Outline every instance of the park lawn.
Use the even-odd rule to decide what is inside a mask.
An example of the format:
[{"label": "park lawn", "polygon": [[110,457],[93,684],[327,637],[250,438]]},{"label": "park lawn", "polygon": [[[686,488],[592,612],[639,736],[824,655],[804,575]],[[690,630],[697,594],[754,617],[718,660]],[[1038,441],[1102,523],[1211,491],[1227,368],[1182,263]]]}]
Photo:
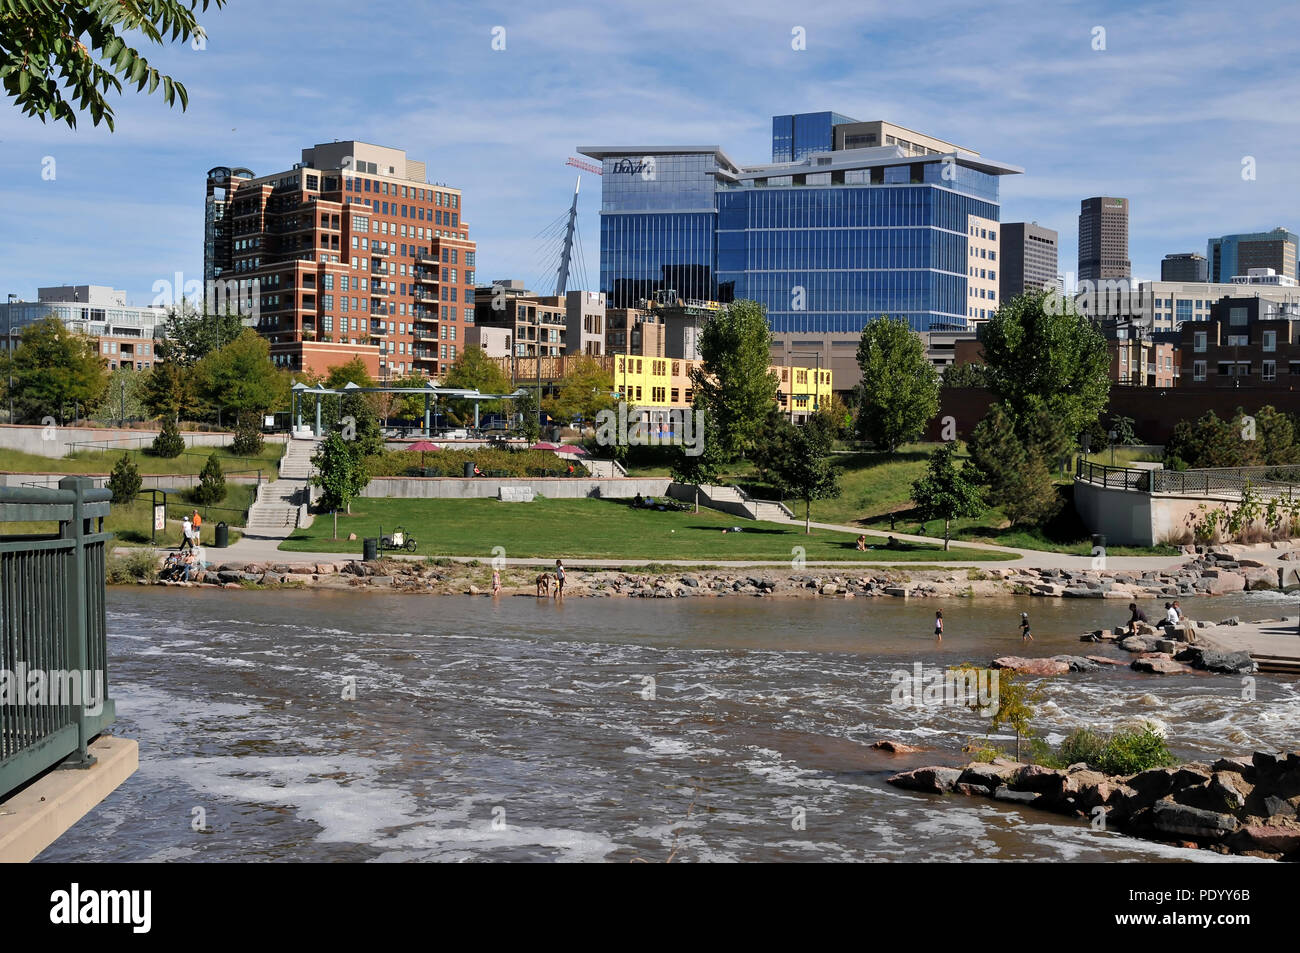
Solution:
[{"label": "park lawn", "polygon": [[[790,561],[796,546],[804,548],[807,561],[887,561],[905,563],[1005,559],[1004,554],[956,547],[946,553],[938,546],[912,544],[893,550],[878,548],[858,553],[855,534],[818,530],[806,536],[800,526],[748,521],[711,510],[693,512],[638,510],[621,501],[589,499],[557,500],[538,498],[530,503],[505,503],[488,499],[458,500],[359,499],[352,502],[352,516],[338,515],[339,540],[333,539],[333,520],[330,514],[318,515],[310,528],[298,530],[280,546],[281,551],[361,553],[363,539],[390,533],[399,525],[418,541],[420,554],[435,556],[466,556],[491,559],[495,547],[501,547],[508,558],[573,558]],[[741,526],[741,533],[721,533],[721,529]],[[358,540],[347,541],[348,533],[356,533]]]},{"label": "park lawn", "polygon": [[[115,545],[177,547],[181,541],[181,519],[193,512],[196,506],[170,493],[167,509],[168,517],[166,530],[157,534],[156,541],[152,541],[152,504],[148,498],[137,498],[132,504],[111,506],[103,528],[116,535]],[[241,535],[234,527],[244,523],[243,512],[251,505],[253,486],[228,485],[227,497],[219,504],[209,508],[197,506],[201,514],[206,512],[201,529],[202,543],[210,546],[215,544],[215,528],[218,521],[225,521],[230,525],[229,542],[234,543]],[[38,534],[53,534],[58,532],[58,522],[16,522],[2,524],[6,535]]]},{"label": "park lawn", "polygon": [[191,449],[172,459],[156,457],[140,451],[109,450],[101,451],[91,450],[79,451],[62,458],[48,457],[10,449],[0,449],[0,471],[21,473],[108,474],[120,457],[129,452],[141,475],[174,475],[199,473],[211,454],[215,453],[225,473],[262,469],[264,480],[276,479],[278,461],[284,453],[285,444],[268,442],[256,457],[235,457],[225,448],[203,448]]}]

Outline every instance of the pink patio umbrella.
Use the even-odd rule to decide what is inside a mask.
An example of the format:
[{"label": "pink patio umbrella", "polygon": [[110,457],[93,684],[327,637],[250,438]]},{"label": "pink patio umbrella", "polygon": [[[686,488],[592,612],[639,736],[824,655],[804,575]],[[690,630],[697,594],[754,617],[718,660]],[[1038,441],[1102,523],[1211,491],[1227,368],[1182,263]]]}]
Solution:
[{"label": "pink patio umbrella", "polygon": [[440,447],[428,441],[421,440],[410,445],[405,449],[411,452],[421,452],[421,466],[423,469],[424,463],[424,456],[426,452],[435,452],[440,451]]}]

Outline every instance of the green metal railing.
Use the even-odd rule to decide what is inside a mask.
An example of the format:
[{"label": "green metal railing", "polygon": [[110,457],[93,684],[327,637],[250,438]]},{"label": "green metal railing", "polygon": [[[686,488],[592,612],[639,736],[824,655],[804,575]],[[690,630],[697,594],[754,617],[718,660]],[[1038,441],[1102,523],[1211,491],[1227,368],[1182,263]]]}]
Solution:
[{"label": "green metal railing", "polygon": [[[88,767],[94,760],[87,750],[92,739],[115,721],[115,705],[108,695],[105,607],[105,557],[112,534],[101,532],[112,492],[95,488],[87,477],[62,478],[57,489],[0,487],[0,524],[16,522],[58,522],[58,534],[16,536],[0,535],[0,674],[9,691],[0,690],[0,799],[60,762],[73,767]],[[45,688],[35,691],[31,673],[42,673]],[[94,691],[83,690],[84,680]]]}]

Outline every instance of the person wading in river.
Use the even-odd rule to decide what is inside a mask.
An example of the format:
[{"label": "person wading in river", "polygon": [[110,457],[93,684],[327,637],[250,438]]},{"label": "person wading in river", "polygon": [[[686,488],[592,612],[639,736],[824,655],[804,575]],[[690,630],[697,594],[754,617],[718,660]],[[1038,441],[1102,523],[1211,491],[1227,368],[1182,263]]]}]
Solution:
[{"label": "person wading in river", "polygon": [[943,635],[943,629],[944,625],[942,611],[938,610],[936,613],[934,627],[934,633],[938,641],[942,641]]},{"label": "person wading in river", "polygon": [[564,592],[566,574],[561,560],[556,559],[555,579],[556,587],[555,594],[556,598],[563,598]]},{"label": "person wading in river", "polygon": [[1021,617],[1021,621],[1019,626],[1021,631],[1022,641],[1032,641],[1033,637],[1031,633],[1030,623],[1027,613],[1022,612]]}]

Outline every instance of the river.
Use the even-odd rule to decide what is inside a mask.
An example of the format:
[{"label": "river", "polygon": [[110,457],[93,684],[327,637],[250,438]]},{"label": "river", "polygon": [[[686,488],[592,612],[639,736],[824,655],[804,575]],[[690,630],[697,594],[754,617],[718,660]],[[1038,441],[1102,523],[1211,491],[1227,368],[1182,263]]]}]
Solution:
[{"label": "river", "polygon": [[[1036,638],[1027,654],[1126,654],[1117,648],[1078,643],[1079,633],[1126,616],[1120,602],[1004,598],[975,600],[575,599],[553,601],[324,592],[120,588],[109,591],[110,689],[119,709],[115,733],[139,740],[141,765],[132,778],[42,855],[44,861],[411,861],[415,860],[718,861],[835,860],[1226,860],[1218,855],[1143,842],[1054,815],[981,799],[927,797],[890,787],[887,775],[922,763],[959,762],[962,741],[985,732],[980,717],[961,707],[901,708],[891,703],[892,672],[1020,653],[1019,612],[1030,612]],[[1294,681],[1258,675],[1255,700],[1243,700],[1241,678],[1229,676],[1141,676],[1125,668],[1051,678],[1036,723],[1052,742],[1077,725],[1111,728],[1143,716],[1163,724],[1176,754],[1191,758],[1294,746],[1300,731],[1300,694]],[[1296,616],[1296,598],[1256,593],[1185,603],[1193,618]],[[882,737],[933,747],[920,756],[888,756],[867,747]],[[947,617],[941,646],[930,633],[936,607]]]}]

